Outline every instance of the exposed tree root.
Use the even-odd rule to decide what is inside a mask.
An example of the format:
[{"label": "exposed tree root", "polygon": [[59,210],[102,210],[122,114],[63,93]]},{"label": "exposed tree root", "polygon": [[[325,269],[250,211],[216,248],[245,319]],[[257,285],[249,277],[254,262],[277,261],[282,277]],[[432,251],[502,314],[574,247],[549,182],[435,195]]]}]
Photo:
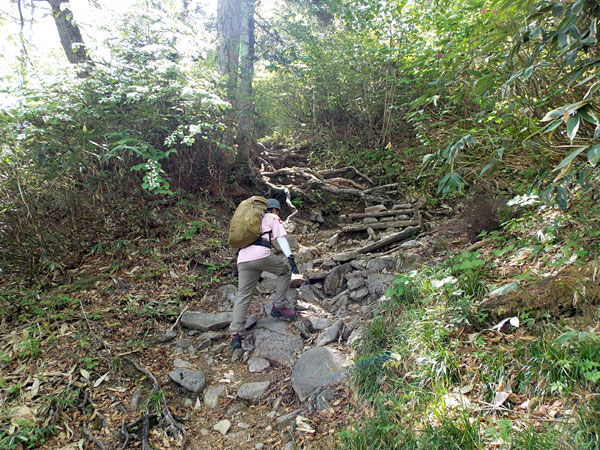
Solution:
[{"label": "exposed tree root", "polygon": [[[138,437],[141,441],[143,450],[152,450],[149,441],[149,431],[151,423],[155,421],[165,427],[168,433],[180,442],[181,448],[185,448],[186,442],[186,431],[173,416],[165,400],[164,395],[160,395],[160,420],[158,420],[159,416],[157,413],[150,413],[146,414],[130,424],[123,423],[120,430],[120,434],[125,442],[123,448],[124,450],[129,445],[130,437],[130,432],[141,424],[141,429],[138,430]],[[160,391],[160,386],[157,380],[151,372],[141,366],[135,359],[125,358],[124,359],[150,380],[153,386],[150,396],[156,395]]]},{"label": "exposed tree root", "polygon": [[288,187],[283,185],[276,185],[269,182],[263,175],[263,180],[271,190],[272,194],[277,194],[285,196],[285,202],[292,212],[287,218],[286,221],[287,222],[291,219],[298,214],[298,211],[294,204],[291,201],[291,195],[290,191]]},{"label": "exposed tree root", "polygon": [[346,195],[347,196],[359,197],[363,200],[368,201],[377,202],[375,203],[384,202],[387,200],[386,198],[368,194],[358,189],[348,188],[337,188],[329,186],[327,182],[320,180],[316,179],[312,179],[303,185],[302,188],[307,190],[311,189],[318,188],[331,193],[342,196]]},{"label": "exposed tree root", "polygon": [[83,422],[82,431],[83,435],[87,437],[87,439],[93,443],[94,444],[101,450],[105,450],[106,449],[103,443],[94,437],[94,436],[87,427],[88,426],[84,423]]},{"label": "exposed tree root", "polygon": [[319,172],[323,177],[333,176],[345,173],[349,171],[353,172],[357,175],[366,180],[369,184],[373,185],[375,184],[371,178],[359,171],[353,166],[349,166],[343,168],[327,170],[323,170]]}]

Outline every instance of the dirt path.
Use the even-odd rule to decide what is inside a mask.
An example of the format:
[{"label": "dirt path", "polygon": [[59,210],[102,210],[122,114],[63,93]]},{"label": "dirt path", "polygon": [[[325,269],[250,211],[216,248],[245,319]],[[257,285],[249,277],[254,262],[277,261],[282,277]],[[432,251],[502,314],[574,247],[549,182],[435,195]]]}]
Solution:
[{"label": "dirt path", "polygon": [[[285,204],[286,228],[291,231],[293,250],[302,273],[302,280],[294,280],[290,295],[299,297],[299,316],[296,321],[284,323],[285,330],[277,330],[285,341],[277,345],[293,354],[293,363],[277,355],[259,335],[274,325],[269,318],[269,297],[274,287],[271,279],[266,278],[261,282],[248,314],[252,321],[243,351],[231,352],[226,331],[213,337],[204,349],[197,349],[207,334],[184,327],[173,341],[164,344],[173,366],[180,364],[203,373],[211,390],[219,393],[217,399],[207,399],[207,388],[198,396],[169,384],[165,389],[169,403],[184,420],[190,449],[328,448],[333,445],[336,432],[350,422],[349,391],[347,383],[353,362],[354,351],[352,344],[359,337],[365,323],[375,314],[385,289],[392,284],[396,275],[422,259],[421,253],[428,249],[426,242],[405,241],[425,228],[419,205],[397,195],[393,185],[376,188],[368,177],[351,168],[334,171],[315,172],[305,168],[299,155],[264,152],[263,175],[272,188],[271,194]],[[299,359],[317,346],[325,349],[340,360],[341,367],[332,368],[345,373],[335,382],[318,386],[311,397],[301,399],[296,385],[299,377],[315,377],[314,373],[299,374]],[[191,303],[190,309],[198,313],[227,309],[236,290],[233,285],[220,293],[206,296],[203,301]],[[265,383],[269,386],[254,398],[240,398],[240,390],[249,383]],[[302,193],[303,207],[298,209],[283,195],[291,189]],[[277,167],[278,162],[292,159],[301,163],[300,167]],[[290,338],[302,336],[301,348],[288,348]],[[398,258],[400,251],[410,263],[400,266]],[[186,363],[174,362],[177,357]]]},{"label": "dirt path", "polygon": [[[229,346],[228,321],[237,281],[227,275],[226,263],[234,254],[210,246],[211,236],[203,236],[201,228],[190,234],[193,251],[172,244],[172,236],[150,240],[132,254],[92,256],[68,275],[71,281],[31,301],[51,305],[38,325],[22,324],[0,335],[1,374],[8,383],[1,400],[10,406],[15,435],[28,424],[49,432],[40,448],[70,450],[81,448],[115,449],[130,448],[179,448],[185,434],[187,449],[250,449],[335,448],[336,435],[354,420],[349,383],[355,353],[365,326],[376,313],[385,292],[399,274],[431,259],[433,244],[424,199],[404,198],[395,184],[377,186],[369,177],[352,167],[319,171],[308,168],[302,152],[265,150],[257,160],[270,191],[262,194],[280,199],[291,246],[303,277],[293,280],[289,295],[298,301],[299,318],[289,322],[269,317],[273,280],[265,273],[248,313],[248,336],[241,351],[234,354]],[[206,265],[223,267],[219,282],[202,283]],[[204,223],[194,216],[195,225]],[[198,264],[204,271],[194,272]]]}]

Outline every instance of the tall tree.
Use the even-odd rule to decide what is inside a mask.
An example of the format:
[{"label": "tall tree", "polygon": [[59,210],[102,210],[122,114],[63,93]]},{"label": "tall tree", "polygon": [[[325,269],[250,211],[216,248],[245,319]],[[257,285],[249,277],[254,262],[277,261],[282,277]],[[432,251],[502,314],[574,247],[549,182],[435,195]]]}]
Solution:
[{"label": "tall tree", "polygon": [[[60,40],[66,55],[70,63],[77,64],[86,63],[91,61],[86,48],[79,28],[73,19],[73,14],[66,6],[62,6],[70,0],[47,0],[51,7],[52,15],[56,25]],[[85,76],[87,72],[80,72],[79,76]]]},{"label": "tall tree", "polygon": [[217,61],[218,69],[225,79],[227,88],[227,96],[235,108],[235,102],[238,78],[239,52],[239,48],[241,28],[241,0],[219,0],[217,7]]},{"label": "tall tree", "polygon": [[218,37],[217,62],[220,71],[225,78],[228,98],[234,109],[237,121],[237,134],[236,138],[237,150],[237,159],[239,166],[242,170],[250,166],[250,151],[252,143],[251,133],[253,121],[253,115],[252,84],[253,80],[255,52],[254,25],[254,0],[219,0],[217,11],[217,33]]},{"label": "tall tree", "polygon": [[242,0],[241,9],[240,60],[240,76],[238,92],[237,112],[238,114],[238,132],[237,139],[238,151],[237,155],[238,163],[245,164],[250,162],[250,151],[252,143],[253,108],[252,91],[252,84],[254,72],[254,58],[255,54],[254,45],[254,0]]}]

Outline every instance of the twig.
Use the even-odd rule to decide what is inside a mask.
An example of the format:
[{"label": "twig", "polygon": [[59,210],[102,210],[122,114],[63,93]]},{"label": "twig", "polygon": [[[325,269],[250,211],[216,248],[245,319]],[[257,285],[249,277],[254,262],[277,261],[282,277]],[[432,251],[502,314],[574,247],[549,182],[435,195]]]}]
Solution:
[{"label": "twig", "polygon": [[178,324],[182,316],[187,310],[189,307],[189,303],[181,312],[177,318],[175,322],[169,329],[170,330],[174,329]]}]

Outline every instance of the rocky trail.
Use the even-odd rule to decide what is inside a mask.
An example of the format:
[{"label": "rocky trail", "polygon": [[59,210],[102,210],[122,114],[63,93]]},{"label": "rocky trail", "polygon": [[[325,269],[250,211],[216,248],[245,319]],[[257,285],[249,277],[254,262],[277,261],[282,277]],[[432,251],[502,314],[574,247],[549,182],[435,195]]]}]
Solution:
[{"label": "rocky trail", "polygon": [[[189,306],[159,340],[172,366],[167,369],[169,403],[185,425],[187,447],[193,449],[328,448],[334,440],[335,427],[350,424],[349,391],[346,384],[354,366],[353,358],[365,326],[385,300],[384,294],[400,273],[406,272],[423,263],[431,254],[432,233],[425,217],[434,218],[424,209],[425,199],[406,199],[397,191],[397,185],[375,186],[369,178],[353,168],[317,172],[304,167],[276,167],[290,160],[302,164],[301,156],[270,152],[265,149],[261,158],[262,176],[271,189],[270,196],[277,197],[288,206],[282,212],[289,239],[301,273],[293,278],[287,298],[297,301],[298,316],[293,322],[271,318],[269,298],[275,289],[275,276],[264,272],[250,307],[246,328],[248,332],[242,348],[233,351],[228,347],[230,318],[237,285],[225,285]],[[302,207],[296,208],[290,200],[290,189],[305,199]]]},{"label": "rocky trail", "polygon": [[[362,405],[349,388],[356,357],[366,326],[386,303],[385,293],[399,275],[425,264],[436,264],[446,251],[467,245],[469,230],[458,221],[449,207],[428,210],[424,198],[405,197],[397,184],[378,186],[369,177],[352,167],[319,171],[309,168],[304,152],[262,148],[254,161],[264,182],[264,190],[254,193],[277,198],[282,206],[281,215],[301,274],[293,276],[288,298],[297,302],[297,316],[293,321],[270,317],[275,278],[264,272],[247,315],[247,335],[240,350],[233,351],[229,345],[229,325],[237,286],[234,274],[234,252],[199,226],[210,225],[189,214],[180,222],[200,227],[173,246],[174,234],[168,232],[143,246],[121,254],[91,255],[84,264],[69,272],[69,283],[57,282],[55,288],[36,301],[53,305],[47,320],[36,325],[20,324],[0,336],[0,368],[8,374],[6,379],[18,386],[8,393],[13,419],[53,427],[42,449],[74,450],[84,448],[107,450],[132,448],[151,449],[309,449],[336,448],[337,434],[351,425]],[[374,362],[384,363],[386,354]]]}]

